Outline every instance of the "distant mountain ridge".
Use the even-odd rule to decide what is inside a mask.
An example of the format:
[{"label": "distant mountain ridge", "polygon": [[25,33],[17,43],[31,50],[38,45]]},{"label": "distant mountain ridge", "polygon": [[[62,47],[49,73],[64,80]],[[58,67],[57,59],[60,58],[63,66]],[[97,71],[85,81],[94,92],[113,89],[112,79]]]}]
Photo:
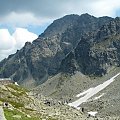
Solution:
[{"label": "distant mountain ridge", "polygon": [[[12,55],[0,62],[0,77],[10,77],[22,85],[28,87],[30,86],[33,87],[45,82],[48,78],[55,75],[60,72],[74,73],[76,71],[80,71],[85,74],[90,75],[101,75],[105,74],[110,66],[115,65],[119,66],[119,37],[118,38],[120,24],[118,23],[120,22],[119,18],[114,19],[109,17],[103,17],[97,18],[88,14],[84,14],[80,16],[78,15],[68,15],[64,17],[54,21],[36,40],[31,43],[27,42],[24,47],[20,50],[15,53],[17,54]],[[102,52],[103,49],[99,49],[103,46],[101,44],[106,41],[109,42],[105,44],[105,50],[112,45],[116,47],[112,48],[118,48],[115,52],[111,53],[107,52]],[[116,42],[117,43],[111,42],[114,41],[114,37]],[[114,59],[118,61],[118,62],[115,62]],[[108,44],[110,42],[110,46]],[[108,65],[104,65],[107,63]]]}]

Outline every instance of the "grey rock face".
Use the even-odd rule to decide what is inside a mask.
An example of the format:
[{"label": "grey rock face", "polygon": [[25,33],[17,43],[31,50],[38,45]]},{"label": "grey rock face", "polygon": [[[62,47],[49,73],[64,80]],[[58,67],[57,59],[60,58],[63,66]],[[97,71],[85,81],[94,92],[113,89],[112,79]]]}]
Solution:
[{"label": "grey rock face", "polygon": [[38,37],[51,37],[55,35],[64,33],[66,30],[66,29],[70,28],[76,24],[78,19],[79,19],[79,15],[73,15],[75,14],[71,15],[67,15],[62,18],[56,20],[50,25],[48,27],[44,32],[45,33],[43,33]]},{"label": "grey rock face", "polygon": [[[118,26],[119,22],[115,20],[119,18],[116,18],[116,19],[104,25],[96,32],[92,33],[92,32],[85,35],[84,34],[77,46],[72,53],[68,53],[70,54],[63,60],[63,66],[62,64],[61,69],[63,72],[67,72],[67,71],[71,72],[69,69],[72,69],[73,71],[72,72],[78,70],[78,69],[74,69],[76,66],[77,63],[77,67],[83,73],[89,75],[101,75],[99,76],[106,74],[111,66],[117,66],[117,68],[120,64],[120,56],[119,58],[120,52],[120,40],[119,31],[120,27],[119,24]],[[69,66],[71,60],[76,62],[72,63]],[[70,58],[69,60],[69,56],[73,56]],[[67,69],[62,69],[65,68]],[[74,57],[73,55],[74,53]],[[65,61],[67,62],[64,62]]]},{"label": "grey rock face", "polygon": [[[118,33],[120,24],[119,23],[119,18],[114,19],[109,17],[105,17],[97,18],[93,16],[86,14],[84,14],[80,16],[76,15],[68,15],[64,17],[54,21],[38,38],[31,43],[27,42],[23,48],[7,58],[0,62],[0,77],[10,77],[17,82],[26,86],[25,84],[29,83],[28,88],[31,84],[31,86],[36,86],[44,82],[48,79],[49,76],[52,76],[56,74],[60,71],[64,71],[63,72],[67,71],[73,73],[75,72],[73,71],[79,70],[85,74],[92,74],[105,73],[106,71],[106,66],[102,67],[103,63],[101,64],[102,59],[104,59],[107,57],[107,60],[103,61],[105,65],[107,61],[110,65],[111,62],[108,62],[108,55],[112,56],[119,58],[118,55],[119,57],[118,51],[119,51],[118,46],[119,46],[118,42],[115,42],[113,46],[117,46],[114,48],[118,50],[114,52],[113,53],[109,52],[102,52],[98,50],[96,53],[96,49],[91,50],[94,46],[94,44],[98,42],[103,41],[112,35],[116,35]],[[118,64],[118,61],[113,63]],[[99,57],[102,55],[103,53],[103,57]],[[108,25],[106,24],[111,23]]]}]

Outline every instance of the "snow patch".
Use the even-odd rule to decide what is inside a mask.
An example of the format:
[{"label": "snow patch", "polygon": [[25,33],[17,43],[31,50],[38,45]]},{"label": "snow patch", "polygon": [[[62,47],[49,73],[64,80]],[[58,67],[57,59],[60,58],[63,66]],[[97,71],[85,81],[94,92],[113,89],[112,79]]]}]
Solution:
[{"label": "snow patch", "polygon": [[90,114],[90,115],[95,117],[95,115],[99,112],[94,112],[91,111],[87,113]]},{"label": "snow patch", "polygon": [[94,98],[94,100],[96,100],[102,97],[105,93],[103,93],[99,96]]},{"label": "snow patch", "polygon": [[77,100],[73,102],[68,104],[68,105],[76,108],[79,109],[79,106],[83,103],[85,102],[90,98],[105,88],[111,83],[115,80],[116,77],[120,75],[120,73],[117,74],[110,79],[106,81],[102,84],[99,85],[94,88],[91,88],[86,91],[84,91],[84,92],[77,95],[77,97],[79,97],[83,95],[84,95],[84,96]]},{"label": "snow patch", "polygon": [[20,85],[16,82],[15,81],[15,85],[19,86]]},{"label": "snow patch", "polygon": [[92,88],[89,89],[77,95],[76,96],[76,97],[80,97],[88,93],[92,90],[94,89]]},{"label": "snow patch", "polygon": [[70,45],[72,43],[66,42],[61,42],[67,45]]}]

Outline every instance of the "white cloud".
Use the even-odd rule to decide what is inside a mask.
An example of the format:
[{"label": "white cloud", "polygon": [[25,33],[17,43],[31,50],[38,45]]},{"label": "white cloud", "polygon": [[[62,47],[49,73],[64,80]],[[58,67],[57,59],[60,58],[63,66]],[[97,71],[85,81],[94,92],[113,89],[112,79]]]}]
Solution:
[{"label": "white cloud", "polygon": [[16,42],[15,47],[18,49],[22,48],[24,46],[25,42],[28,42],[26,41],[31,42],[34,40],[38,37],[36,34],[30,32],[26,29],[21,28],[17,28],[15,32],[12,34],[14,35],[12,35]]},{"label": "white cloud", "polygon": [[15,43],[15,40],[14,39],[10,34],[7,29],[0,29],[0,50],[6,50],[11,48],[11,46],[12,48]]},{"label": "white cloud", "polygon": [[65,5],[67,6],[65,9],[66,14],[70,14],[72,13],[79,14],[79,15],[84,13],[88,13],[97,17],[106,16],[115,17],[116,15],[117,10],[120,9],[120,0],[76,0],[76,2],[73,0],[72,0],[68,2],[69,3]]},{"label": "white cloud", "polygon": [[0,29],[0,60],[4,59],[6,57],[11,54],[15,53],[17,49],[21,49],[24,45],[26,41],[31,42],[37,38],[38,36],[35,34],[30,32],[26,29],[21,28],[17,28],[15,32],[14,31],[13,35],[10,35],[9,31],[6,29]]},{"label": "white cloud", "polygon": [[[77,14],[88,13],[95,16],[99,17],[100,16],[108,16],[115,17],[116,15],[117,10],[120,8],[120,0],[75,0],[61,0],[63,1],[57,0],[53,0],[49,1],[45,0],[38,1],[40,0],[36,0],[36,2],[30,1],[29,3],[22,0],[22,1],[20,4],[19,2],[13,3],[8,1],[10,5],[6,6],[1,6],[0,10],[2,11],[0,17],[0,22],[1,24],[5,24],[17,27],[25,27],[29,25],[37,25],[41,26],[44,24],[52,22],[53,20],[63,16],[67,14]],[[5,5],[6,5],[6,3],[2,4]]]},{"label": "white cloud", "polygon": [[90,11],[91,15],[92,13],[96,16],[108,16],[115,17],[116,15],[117,10],[120,8],[120,0],[97,0],[95,1],[93,0],[92,4],[90,6]]},{"label": "white cloud", "polygon": [[36,16],[35,16],[31,13],[20,13],[12,12],[3,17],[0,17],[0,23],[4,24],[9,26],[10,25],[14,27],[25,27],[31,25],[37,25],[41,26],[51,21],[51,19],[49,18],[43,18]]}]

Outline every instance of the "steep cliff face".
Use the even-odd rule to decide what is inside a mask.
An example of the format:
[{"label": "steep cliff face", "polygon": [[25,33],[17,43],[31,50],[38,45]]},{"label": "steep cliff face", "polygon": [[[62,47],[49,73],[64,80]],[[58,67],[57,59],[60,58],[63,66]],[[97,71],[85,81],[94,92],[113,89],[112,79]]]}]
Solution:
[{"label": "steep cliff face", "polygon": [[[117,66],[117,68],[120,64],[120,26],[120,22],[119,18],[116,18],[116,19],[104,25],[99,29],[95,32],[86,33],[88,34],[82,36],[80,41],[77,46],[74,50],[73,52],[69,53],[67,57],[62,61],[61,70],[65,72],[71,72],[70,70],[71,68],[73,73],[74,72],[79,70],[83,73],[89,75],[101,75],[99,76],[106,74],[112,66]],[[70,60],[69,57],[69,56],[71,56]]]},{"label": "steep cliff face", "polygon": [[[101,43],[98,41],[105,41],[106,37],[113,35],[115,35],[116,31],[119,31],[118,26],[119,28],[119,18],[113,19],[114,18],[105,17],[97,18],[93,16],[86,14],[84,14],[80,16],[76,15],[68,15],[64,17],[54,21],[45,31],[45,32],[38,37],[38,39],[34,40],[32,44],[27,42],[24,47],[20,50],[16,52],[16,54],[11,55],[6,59],[5,59],[1,62],[0,63],[0,77],[10,77],[16,81],[20,84],[22,84],[27,87],[32,86],[36,86],[44,82],[48,79],[49,76],[52,76],[56,74],[61,70],[62,71],[66,71],[73,72],[77,70],[81,71],[85,74],[93,74],[93,73],[97,74],[98,73],[94,70],[102,71],[105,73],[105,71],[98,62],[99,60],[101,64],[101,55],[100,51],[94,52],[95,50],[99,47],[95,47],[97,48],[93,50],[90,49],[94,48],[94,43]],[[117,41],[116,45],[119,46]],[[95,53],[95,56],[91,53]],[[114,27],[114,23],[115,25],[117,27]],[[103,63],[106,64],[106,61]],[[119,56],[118,53],[117,56]]]}]

